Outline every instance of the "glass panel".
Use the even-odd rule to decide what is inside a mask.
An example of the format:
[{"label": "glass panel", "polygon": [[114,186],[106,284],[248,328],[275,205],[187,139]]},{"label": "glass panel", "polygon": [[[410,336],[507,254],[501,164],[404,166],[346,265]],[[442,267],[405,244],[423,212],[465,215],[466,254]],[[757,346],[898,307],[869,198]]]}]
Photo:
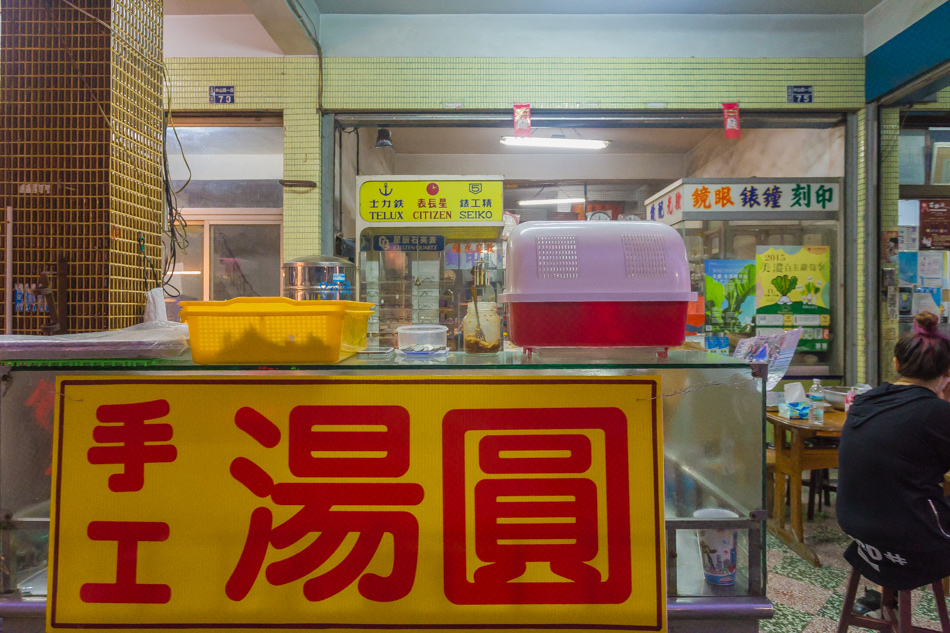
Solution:
[{"label": "glass panel", "polygon": [[[364,229],[361,239],[364,248],[360,253],[360,277],[361,299],[377,304],[376,313],[369,323],[368,334],[372,345],[397,346],[397,327],[409,324],[440,324],[447,327],[447,345],[449,350],[461,349],[461,323],[472,299],[473,276],[472,268],[478,262],[485,267],[477,293],[478,302],[493,303],[500,314],[501,305],[496,302],[504,284],[502,242],[496,238],[472,239],[445,238],[440,251],[415,250],[412,242],[423,237],[402,228],[400,234],[392,234],[392,229]],[[404,250],[378,250],[380,237],[390,240],[406,240]],[[441,233],[430,229],[427,233]]]},{"label": "glass panel", "polygon": [[[933,154],[931,162],[928,184],[935,185],[950,185],[950,129],[932,127],[928,132],[930,148]],[[901,152],[901,159],[904,155],[902,147]],[[905,181],[901,180],[902,186]]]},{"label": "glass panel", "polygon": [[[950,332],[946,300],[950,281],[947,264],[948,240],[945,216],[945,199],[899,199],[897,230],[884,231],[883,236],[887,249],[884,262],[893,266],[885,269],[882,291],[886,298],[890,292],[891,304],[884,300],[884,310],[898,319],[898,333],[901,337],[913,329],[914,316],[921,311],[929,311],[940,316],[940,330]],[[892,365],[889,360],[882,364],[882,373],[891,380],[894,376]],[[891,340],[888,349],[897,341]]]},{"label": "glass panel", "polygon": [[283,177],[283,127],[181,127],[176,129],[169,128],[166,137],[170,173],[176,190],[180,189],[190,180],[177,197],[178,207],[193,208],[281,208],[283,190],[277,181]]},{"label": "glass panel", "polygon": [[[23,596],[42,597],[47,595],[47,571],[49,547],[49,529],[47,523],[34,529],[17,529],[13,531],[11,542],[12,552],[9,559],[14,561],[14,570],[18,588]],[[49,519],[49,502],[44,505],[45,512],[44,516],[39,518]]]},{"label": "glass panel", "polygon": [[[645,219],[644,200],[671,183],[660,181],[629,181],[612,183],[600,183],[592,182],[584,184],[561,182],[551,185],[529,183],[505,190],[505,209],[516,216],[520,222],[539,221],[568,221],[585,220],[600,221]],[[556,199],[576,201],[561,203],[544,203]]]},{"label": "glass panel", "polygon": [[[183,245],[177,245],[175,253],[175,261],[171,263],[171,269],[174,273],[170,278],[170,286],[165,289],[173,294],[177,291],[178,297],[165,296],[167,318],[172,321],[180,321],[179,308],[179,301],[204,300],[203,285],[204,281],[203,264],[204,233],[205,227],[200,224],[189,224],[185,230],[185,236],[187,240]],[[163,242],[164,252],[170,256],[169,240],[167,235],[163,235]]]},{"label": "glass panel", "polygon": [[696,510],[709,507],[725,508],[747,518],[753,510],[764,508],[763,489],[763,454],[764,404],[759,381],[752,379],[748,366],[744,370],[712,369],[698,367],[685,371],[661,371],[663,396],[665,472],[667,508],[667,517],[692,517]]},{"label": "glass panel", "polygon": [[54,421],[56,373],[47,372],[30,372],[23,374],[17,385],[9,380],[0,407],[0,507],[17,518],[48,517],[51,488],[52,450],[52,433]]},{"label": "glass panel", "polygon": [[282,263],[280,257],[280,225],[211,225],[211,300],[223,300],[244,296],[280,296],[280,275]]},{"label": "glass panel", "polygon": [[757,308],[757,293],[763,292],[759,278],[744,276],[745,266],[757,266],[757,248],[770,246],[781,248],[791,254],[801,247],[829,246],[830,269],[827,283],[811,270],[801,271],[807,265],[798,262],[799,255],[789,255],[788,281],[797,280],[796,288],[804,301],[810,287],[816,288],[814,306],[831,311],[826,317],[813,316],[814,323],[803,318],[794,324],[803,326],[803,335],[789,373],[795,376],[797,371],[809,375],[841,375],[843,360],[843,296],[841,286],[839,247],[839,222],[835,220],[775,220],[757,221],[692,221],[681,223],[690,261],[693,290],[706,300],[705,330],[707,347],[722,340],[722,353],[731,353],[740,339],[791,325],[762,320]]},{"label": "glass panel", "polygon": [[749,531],[737,530],[738,540],[735,583],[731,585],[713,585],[705,580],[703,572],[703,565],[699,543],[699,536],[696,530],[677,530],[677,537],[677,596],[715,596],[719,597],[748,595],[749,591],[749,565],[748,561]]},{"label": "glass panel", "polygon": [[901,185],[923,185],[927,182],[926,173],[927,169],[926,142],[927,130],[910,129],[901,131],[899,137],[899,181]]}]

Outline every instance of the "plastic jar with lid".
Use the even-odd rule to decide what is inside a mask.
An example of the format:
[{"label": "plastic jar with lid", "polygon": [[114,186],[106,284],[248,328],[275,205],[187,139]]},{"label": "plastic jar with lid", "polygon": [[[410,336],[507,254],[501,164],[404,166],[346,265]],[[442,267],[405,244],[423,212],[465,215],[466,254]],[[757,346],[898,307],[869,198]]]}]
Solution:
[{"label": "plastic jar with lid", "polygon": [[[501,350],[501,320],[497,312],[495,302],[484,302],[478,301],[477,313],[472,301],[467,304],[467,312],[462,321],[463,331],[463,348],[466,353],[495,353]],[[477,335],[477,328],[480,327],[482,336]]]}]

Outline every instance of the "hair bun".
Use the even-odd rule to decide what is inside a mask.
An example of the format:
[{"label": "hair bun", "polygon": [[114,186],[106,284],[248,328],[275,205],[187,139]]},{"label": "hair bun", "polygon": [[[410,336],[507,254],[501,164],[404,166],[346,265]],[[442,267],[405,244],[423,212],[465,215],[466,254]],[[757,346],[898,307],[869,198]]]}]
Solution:
[{"label": "hair bun", "polygon": [[925,311],[917,314],[915,317],[914,331],[920,334],[932,336],[939,333],[938,329],[939,317],[931,312]]}]

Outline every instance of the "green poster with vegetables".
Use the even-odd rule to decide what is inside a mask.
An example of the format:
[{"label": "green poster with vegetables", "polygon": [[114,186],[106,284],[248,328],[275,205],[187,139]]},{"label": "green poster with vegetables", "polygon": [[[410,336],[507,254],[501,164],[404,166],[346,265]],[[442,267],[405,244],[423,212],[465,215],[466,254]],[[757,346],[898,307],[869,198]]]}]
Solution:
[{"label": "green poster with vegetables", "polygon": [[758,246],[756,254],[756,335],[765,335],[801,327],[802,335],[797,346],[798,351],[822,352],[829,350],[831,328],[830,309],[830,246]]},{"label": "green poster with vegetables", "polygon": [[705,260],[705,323],[707,332],[722,333],[752,334],[755,327],[754,323],[756,308],[755,293],[756,285],[755,260]]}]

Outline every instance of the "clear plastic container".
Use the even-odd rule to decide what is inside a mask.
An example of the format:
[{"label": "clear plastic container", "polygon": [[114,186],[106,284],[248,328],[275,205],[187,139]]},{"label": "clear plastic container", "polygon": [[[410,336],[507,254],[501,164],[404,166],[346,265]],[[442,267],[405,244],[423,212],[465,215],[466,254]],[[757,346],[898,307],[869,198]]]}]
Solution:
[{"label": "clear plastic container", "polygon": [[415,324],[397,327],[398,348],[401,353],[408,354],[429,354],[442,353],[446,352],[447,336],[447,327],[442,325]]},{"label": "clear plastic container", "polygon": [[[462,322],[464,341],[463,345],[465,353],[496,353],[501,350],[502,343],[501,338],[501,320],[498,315],[495,302],[483,302],[479,301],[477,307],[477,313],[473,302],[469,302],[467,312]],[[481,330],[481,336],[477,335],[479,326]]]}]

